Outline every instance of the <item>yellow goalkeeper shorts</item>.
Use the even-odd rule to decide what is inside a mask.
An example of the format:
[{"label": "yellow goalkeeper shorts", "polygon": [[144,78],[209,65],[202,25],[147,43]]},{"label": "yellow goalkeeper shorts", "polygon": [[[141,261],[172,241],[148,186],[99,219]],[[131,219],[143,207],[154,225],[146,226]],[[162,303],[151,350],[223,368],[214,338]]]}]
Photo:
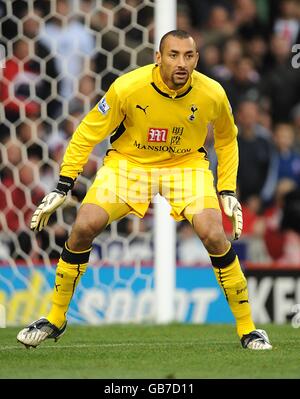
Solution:
[{"label": "yellow goalkeeper shorts", "polygon": [[171,204],[171,214],[176,221],[187,219],[191,222],[193,215],[206,208],[220,209],[218,200],[214,186],[213,174],[209,169],[209,163],[206,159],[187,157],[169,166],[159,167],[155,165],[142,166],[131,161],[113,150],[108,153],[104,160],[104,164],[98,171],[95,179],[82,202],[96,204],[105,209],[109,215],[109,223],[131,213],[143,218],[151,202],[155,201],[154,197],[159,193]]}]

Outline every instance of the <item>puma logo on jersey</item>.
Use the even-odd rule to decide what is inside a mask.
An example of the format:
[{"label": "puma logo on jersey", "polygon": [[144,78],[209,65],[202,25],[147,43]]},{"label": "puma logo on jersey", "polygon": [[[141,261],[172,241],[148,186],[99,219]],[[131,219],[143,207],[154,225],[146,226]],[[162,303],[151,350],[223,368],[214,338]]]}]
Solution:
[{"label": "puma logo on jersey", "polygon": [[141,109],[145,114],[146,116],[146,110],[149,106],[148,105],[144,108],[141,106],[140,105],[136,105],[137,110],[138,109]]}]

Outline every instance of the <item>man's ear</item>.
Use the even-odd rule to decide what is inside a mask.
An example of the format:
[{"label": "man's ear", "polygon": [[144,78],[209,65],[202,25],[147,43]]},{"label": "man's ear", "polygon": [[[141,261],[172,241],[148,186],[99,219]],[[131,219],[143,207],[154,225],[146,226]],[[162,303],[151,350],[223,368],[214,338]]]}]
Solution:
[{"label": "man's ear", "polygon": [[195,64],[194,69],[196,69],[198,63],[199,57],[199,52],[197,52],[196,55],[196,60]]},{"label": "man's ear", "polygon": [[156,51],[156,58],[155,56],[156,60],[156,64],[159,65],[161,64],[161,53],[158,51]]}]

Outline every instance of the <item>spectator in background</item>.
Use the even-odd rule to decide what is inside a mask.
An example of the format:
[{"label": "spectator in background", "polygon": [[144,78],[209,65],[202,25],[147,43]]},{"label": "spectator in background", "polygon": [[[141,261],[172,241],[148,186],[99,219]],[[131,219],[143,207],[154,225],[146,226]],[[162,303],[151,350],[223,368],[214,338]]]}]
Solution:
[{"label": "spectator in background", "polygon": [[238,61],[242,58],[243,54],[243,48],[240,40],[236,37],[232,37],[227,40],[222,47],[221,55],[221,63],[215,65],[211,65],[211,69],[213,76],[216,79],[221,82],[229,81],[232,77]]},{"label": "spectator in background", "polygon": [[267,72],[268,58],[268,44],[266,38],[259,34],[253,34],[249,40],[244,41],[244,46],[246,55],[252,60],[255,69],[261,77]]},{"label": "spectator in background", "polygon": [[177,28],[181,30],[190,30],[191,28],[191,22],[188,5],[187,4],[178,2],[177,5],[177,14],[176,16]]},{"label": "spectator in background", "polygon": [[250,101],[243,101],[238,107],[236,115],[236,119],[239,130],[238,141],[240,159],[238,171],[238,185],[241,203],[245,203],[250,197],[254,196],[261,197],[270,169],[271,162],[272,148],[270,132],[258,123],[259,112],[259,108],[257,103]]},{"label": "spectator in background", "polygon": [[259,109],[258,124],[262,126],[266,131],[270,132],[272,131],[273,123],[272,119],[271,114],[268,108],[265,104],[260,104]]},{"label": "spectator in background", "polygon": [[201,51],[201,60],[199,60],[197,68],[198,71],[211,77],[216,79],[215,74],[215,70],[220,64],[221,58],[221,54],[219,49],[218,46],[214,45],[215,44],[211,44],[203,47]]},{"label": "spectator in background", "polygon": [[94,36],[90,34],[84,25],[77,18],[73,16],[69,1],[61,0],[57,0],[55,4],[56,5],[55,16],[48,20],[40,33],[39,39],[49,50],[52,54],[56,54],[56,67],[62,79],[58,82],[59,89],[59,93],[65,98],[69,100],[75,95],[74,81],[84,72],[84,62],[85,56],[90,57],[95,47],[95,43]]},{"label": "spectator in background", "polygon": [[273,203],[264,211],[263,216],[265,220],[265,230],[264,239],[269,253],[274,263],[283,257],[284,247],[284,237],[283,233],[281,229],[281,224],[283,216],[283,212],[284,200],[285,196],[296,189],[296,185],[294,181],[286,178],[280,180],[277,185]]},{"label": "spectator in background", "polygon": [[220,81],[223,86],[227,92],[233,111],[237,109],[239,103],[246,100],[257,101],[259,97],[259,85],[260,77],[258,73],[254,68],[253,61],[249,58],[244,56],[237,60],[232,70],[232,76],[228,79],[230,80]]},{"label": "spectator in background", "polygon": [[178,4],[183,4],[188,6],[190,10],[190,15],[191,25],[201,30],[205,29],[205,26],[209,17],[210,12],[213,7],[217,6],[221,6],[230,12],[234,11],[233,10],[233,5],[231,0],[209,0],[205,1],[193,0],[178,0]]},{"label": "spectator in background", "polygon": [[282,255],[277,262],[281,265],[292,266],[299,268],[300,266],[300,189],[297,188],[289,192],[284,196],[282,212],[281,229],[283,233],[283,251]]},{"label": "spectator in background", "polygon": [[270,56],[272,61],[269,66],[268,70],[261,82],[260,90],[262,97],[265,97],[269,101],[272,118],[274,123],[285,122],[289,122],[290,113],[291,109],[296,105],[299,100],[300,85],[299,70],[292,68],[291,59],[292,54],[289,42],[285,37],[277,35],[273,35],[271,40],[270,49],[271,51]]},{"label": "spectator in background", "polygon": [[229,12],[227,8],[221,5],[216,5],[211,7],[208,18],[207,23],[202,31],[204,45],[209,45],[213,44],[216,45],[220,45],[228,38],[232,36],[235,32],[235,26]]},{"label": "spectator in background", "polygon": [[295,134],[292,125],[286,124],[278,124],[275,126],[273,135],[275,147],[272,153],[270,173],[265,184],[263,197],[265,201],[271,202],[275,193],[278,182],[282,179],[288,179],[294,181],[296,186],[300,188],[300,153],[295,150]]},{"label": "spectator in background", "polygon": [[282,123],[275,126],[274,133],[274,142],[277,150],[278,164],[278,180],[285,178],[292,179],[300,188],[300,157],[299,153],[295,149],[295,133],[292,125]]},{"label": "spectator in background", "polygon": [[259,17],[257,10],[256,2],[253,0],[235,0],[234,13],[234,19],[237,29],[238,36],[244,41],[251,39],[258,34],[264,37],[268,38],[268,31],[267,27],[263,21]]},{"label": "spectator in background", "polygon": [[294,43],[299,43],[298,39],[300,33],[299,14],[297,14],[299,7],[299,2],[296,0],[282,0],[279,5],[280,9],[280,15],[275,19],[273,28],[274,32],[277,36],[281,37],[287,41],[290,49]]},{"label": "spectator in background", "polygon": [[300,190],[296,187],[295,182],[289,179],[283,179],[279,181],[276,192],[275,202],[272,208],[269,208],[265,213],[266,226],[265,241],[270,254],[273,260],[273,264],[283,267],[286,266],[299,268],[300,262]]},{"label": "spectator in background", "polygon": [[290,115],[291,122],[293,126],[295,134],[295,148],[299,153],[300,151],[300,103],[299,101],[292,109]]}]

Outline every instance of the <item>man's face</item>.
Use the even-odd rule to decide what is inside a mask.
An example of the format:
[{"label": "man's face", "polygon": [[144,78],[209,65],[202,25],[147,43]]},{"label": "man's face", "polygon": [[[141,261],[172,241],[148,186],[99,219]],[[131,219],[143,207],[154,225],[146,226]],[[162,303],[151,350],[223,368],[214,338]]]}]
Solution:
[{"label": "man's face", "polygon": [[177,90],[185,85],[196,66],[198,61],[198,53],[196,49],[194,41],[191,37],[182,39],[171,35],[164,40],[162,51],[156,53],[156,61],[158,65],[160,65],[161,76],[165,84],[172,90]]}]

